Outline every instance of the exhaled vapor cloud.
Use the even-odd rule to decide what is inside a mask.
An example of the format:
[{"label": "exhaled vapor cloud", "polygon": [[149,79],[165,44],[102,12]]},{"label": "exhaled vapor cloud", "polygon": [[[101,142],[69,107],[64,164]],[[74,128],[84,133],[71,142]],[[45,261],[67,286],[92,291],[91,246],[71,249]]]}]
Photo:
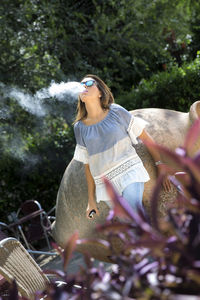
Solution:
[{"label": "exhaled vapor cloud", "polygon": [[[21,107],[26,110],[30,113],[39,117],[45,116],[47,112],[47,108],[44,105],[44,99],[51,98],[55,98],[61,101],[65,101],[69,104],[72,104],[76,102],[79,93],[85,89],[79,82],[69,82],[65,83],[65,82],[58,83],[52,82],[48,88],[44,88],[38,91],[33,95],[25,92],[18,88],[7,87],[0,84],[2,88],[3,97],[10,97],[16,100]],[[6,115],[2,114],[6,111],[0,110],[0,118],[2,118]]]}]

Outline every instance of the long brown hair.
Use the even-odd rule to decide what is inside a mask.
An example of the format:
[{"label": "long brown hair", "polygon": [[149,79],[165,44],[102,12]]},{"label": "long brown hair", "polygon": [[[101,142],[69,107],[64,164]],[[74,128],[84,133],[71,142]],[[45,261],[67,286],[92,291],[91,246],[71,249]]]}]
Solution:
[{"label": "long brown hair", "polygon": [[[114,98],[112,93],[109,88],[98,76],[90,74],[87,75],[83,78],[89,77],[95,80],[96,84],[98,88],[101,93],[100,103],[103,110],[109,109],[110,105],[114,102]],[[80,96],[78,97],[77,112],[76,117],[74,122],[73,123],[73,124],[80,120],[82,120],[87,117],[87,111],[85,105],[85,103],[81,101]]]}]

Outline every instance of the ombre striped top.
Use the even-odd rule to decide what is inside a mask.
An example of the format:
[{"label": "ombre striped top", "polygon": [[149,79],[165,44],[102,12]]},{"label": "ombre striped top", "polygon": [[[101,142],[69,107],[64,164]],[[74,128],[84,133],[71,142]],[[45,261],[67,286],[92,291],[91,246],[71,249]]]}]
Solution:
[{"label": "ombre striped top", "polygon": [[109,200],[102,178],[104,176],[110,180],[119,194],[121,195],[124,189],[130,184],[134,182],[145,182],[149,180],[149,176],[134,148],[134,144],[137,144],[137,138],[142,132],[146,124],[145,121],[137,117],[132,116],[131,113],[118,104],[111,104],[109,111],[105,118],[96,124],[89,125],[85,125],[81,120],[74,124],[74,131],[77,144],[74,153],[74,159],[85,164],[89,164],[90,170],[95,182],[96,188],[96,198],[97,202]]}]

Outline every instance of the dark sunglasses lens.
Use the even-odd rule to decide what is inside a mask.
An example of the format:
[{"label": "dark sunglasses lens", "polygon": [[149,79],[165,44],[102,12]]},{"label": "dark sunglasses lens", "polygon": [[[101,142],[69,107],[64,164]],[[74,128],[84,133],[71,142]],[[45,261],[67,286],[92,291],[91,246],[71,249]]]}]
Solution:
[{"label": "dark sunglasses lens", "polygon": [[89,87],[93,85],[94,83],[94,81],[92,80],[90,80],[85,83],[87,87]]},{"label": "dark sunglasses lens", "polygon": [[86,85],[87,87],[91,87],[94,83],[94,81],[92,80],[88,80],[90,81],[82,82],[81,81],[81,85]]}]

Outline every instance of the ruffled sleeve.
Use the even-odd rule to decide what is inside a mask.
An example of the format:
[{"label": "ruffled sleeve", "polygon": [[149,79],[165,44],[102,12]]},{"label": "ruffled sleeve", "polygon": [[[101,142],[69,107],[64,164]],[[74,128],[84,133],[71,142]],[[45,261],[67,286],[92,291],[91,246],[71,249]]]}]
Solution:
[{"label": "ruffled sleeve", "polygon": [[127,131],[130,137],[133,144],[137,144],[138,142],[136,138],[142,134],[142,132],[147,124],[149,123],[139,117],[131,116],[131,119],[129,125],[127,129]]},{"label": "ruffled sleeve", "polygon": [[85,164],[88,164],[89,161],[88,152],[82,137],[80,127],[78,121],[74,126],[74,131],[76,142],[77,143],[75,148],[74,155],[73,159],[74,159],[81,162]]},{"label": "ruffled sleeve", "polygon": [[133,116],[131,113],[121,106],[116,104],[115,105],[122,120],[123,124],[129,135],[133,144],[138,144],[137,137],[140,136],[145,127],[145,126],[149,123],[144,120],[138,117]]}]

